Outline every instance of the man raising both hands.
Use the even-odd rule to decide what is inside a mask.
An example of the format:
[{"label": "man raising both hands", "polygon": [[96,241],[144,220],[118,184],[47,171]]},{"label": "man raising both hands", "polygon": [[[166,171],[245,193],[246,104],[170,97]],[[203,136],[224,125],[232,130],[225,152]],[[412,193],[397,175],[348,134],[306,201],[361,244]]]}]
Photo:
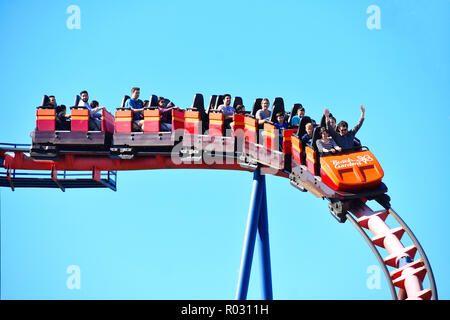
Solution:
[{"label": "man raising both hands", "polygon": [[348,128],[348,123],[345,121],[340,121],[337,126],[338,133],[334,130],[329,121],[330,119],[330,113],[328,108],[325,108],[324,113],[326,120],[326,125],[327,129],[331,136],[338,145],[343,149],[350,149],[355,147],[355,136],[361,127],[364,121],[365,113],[365,108],[362,104],[360,108],[361,110],[361,115],[359,120],[355,127],[349,131]]}]

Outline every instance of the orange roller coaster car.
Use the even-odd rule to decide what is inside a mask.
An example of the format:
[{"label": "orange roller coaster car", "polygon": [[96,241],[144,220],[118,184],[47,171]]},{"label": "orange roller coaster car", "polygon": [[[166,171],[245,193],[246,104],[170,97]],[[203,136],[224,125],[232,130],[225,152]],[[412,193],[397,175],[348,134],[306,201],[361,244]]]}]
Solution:
[{"label": "orange roller coaster car", "polygon": [[373,154],[368,150],[363,150],[361,151],[346,153],[337,155],[323,156],[320,159],[321,168],[320,173],[323,182],[335,190],[353,191],[362,189],[375,187],[381,184],[384,173],[379,163]]}]

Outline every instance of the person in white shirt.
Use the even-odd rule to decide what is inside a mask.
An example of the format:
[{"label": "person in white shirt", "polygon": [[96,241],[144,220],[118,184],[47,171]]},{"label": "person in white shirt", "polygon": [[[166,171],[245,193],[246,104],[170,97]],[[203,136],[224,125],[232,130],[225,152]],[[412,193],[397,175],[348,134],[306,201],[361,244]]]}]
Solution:
[{"label": "person in white shirt", "polygon": [[78,106],[82,106],[87,108],[89,111],[89,131],[100,131],[101,129],[101,110],[106,108],[103,106],[97,106],[93,108],[91,106],[88,101],[89,101],[89,97],[88,93],[85,89],[84,91],[80,92],[80,95],[81,99],[78,105]]},{"label": "person in white shirt", "polygon": [[231,129],[231,123],[233,120],[233,116],[235,112],[235,110],[233,106],[231,106],[231,95],[229,94],[225,94],[223,100],[223,104],[218,107],[218,111],[221,111],[224,115],[224,123],[225,129]]}]

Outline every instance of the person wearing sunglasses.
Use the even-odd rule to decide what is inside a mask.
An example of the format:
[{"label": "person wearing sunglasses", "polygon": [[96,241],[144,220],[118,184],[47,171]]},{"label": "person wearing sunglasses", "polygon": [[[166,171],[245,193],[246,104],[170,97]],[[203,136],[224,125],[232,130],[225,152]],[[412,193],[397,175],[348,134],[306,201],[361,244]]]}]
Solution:
[{"label": "person wearing sunglasses", "polygon": [[337,132],[332,126],[330,122],[330,113],[328,108],[325,108],[324,113],[326,120],[326,128],[331,136],[338,145],[340,147],[343,149],[351,149],[356,146],[355,141],[355,136],[361,127],[364,121],[365,117],[365,108],[362,104],[360,108],[361,110],[361,115],[359,120],[357,124],[350,130],[348,130],[348,123],[345,121],[340,121],[337,126]]}]

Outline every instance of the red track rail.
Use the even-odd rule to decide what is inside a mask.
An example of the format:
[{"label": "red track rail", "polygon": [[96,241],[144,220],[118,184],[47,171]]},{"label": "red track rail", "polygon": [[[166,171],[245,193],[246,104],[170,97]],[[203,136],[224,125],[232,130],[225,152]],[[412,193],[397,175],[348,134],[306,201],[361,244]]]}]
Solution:
[{"label": "red track rail", "polygon": [[[396,213],[390,208],[376,212],[372,211],[367,205],[361,202],[348,208],[355,218],[347,213],[347,217],[368,242],[377,257],[382,265],[391,288],[391,293],[394,299],[437,299],[437,293],[431,268],[423,250],[411,231]],[[113,159],[105,154],[68,153],[60,155],[57,160],[37,160],[26,155],[27,151],[23,149],[15,149],[9,150],[0,150],[0,157],[4,158],[2,166],[8,170],[49,170],[53,172],[66,170],[71,171],[91,171],[94,175],[102,171],[141,170],[164,169],[213,169],[251,171],[240,166],[236,158],[231,158],[218,163],[206,164],[201,161],[191,161],[187,163],[179,162],[179,159],[172,159],[170,154],[156,154],[137,156],[132,159]],[[390,213],[401,226],[392,229],[384,222]],[[406,231],[414,244],[408,247],[404,247],[400,240]],[[269,173],[289,179],[287,172],[270,170]],[[381,254],[377,251],[376,246],[384,249],[389,253],[385,258],[381,258]],[[423,281],[427,274],[430,282],[430,288],[423,289]],[[410,259],[407,264],[399,267],[399,260],[406,257]],[[370,230],[374,235],[370,238],[363,229]],[[413,260],[418,250],[421,258]],[[392,288],[398,287],[398,292]],[[390,272],[387,267],[392,268]]]}]

